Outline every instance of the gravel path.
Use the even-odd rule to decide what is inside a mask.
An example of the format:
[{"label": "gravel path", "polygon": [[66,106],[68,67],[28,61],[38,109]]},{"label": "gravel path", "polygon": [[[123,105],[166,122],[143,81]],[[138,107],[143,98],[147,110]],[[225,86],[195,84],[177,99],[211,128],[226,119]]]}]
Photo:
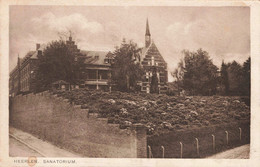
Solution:
[{"label": "gravel path", "polygon": [[41,157],[43,156],[32,149],[20,142],[12,137],[9,137],[9,155],[12,157],[28,157],[32,156]]},{"label": "gravel path", "polygon": [[250,149],[250,145],[248,144],[246,145],[245,145],[231,149],[232,150],[228,150],[221,153],[216,154],[212,156],[208,157],[208,159],[249,159]]},{"label": "gravel path", "polygon": [[33,156],[30,154],[34,154],[37,153],[41,156],[48,157],[82,157],[81,155],[74,153],[68,151],[63,149],[59,148],[52,144],[41,140],[28,133],[22,131],[12,127],[9,128],[10,138],[10,156],[17,156],[21,157],[26,156],[24,157]]}]

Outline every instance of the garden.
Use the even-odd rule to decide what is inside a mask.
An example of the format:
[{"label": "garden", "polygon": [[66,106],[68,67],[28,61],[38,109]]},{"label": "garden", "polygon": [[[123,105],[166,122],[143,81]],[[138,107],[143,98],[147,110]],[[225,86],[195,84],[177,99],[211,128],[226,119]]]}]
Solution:
[{"label": "garden", "polygon": [[81,108],[89,110],[89,113],[95,113],[102,118],[108,118],[108,123],[119,124],[122,129],[129,127],[133,124],[138,123],[142,123],[147,129],[147,134],[150,136],[156,136],[173,131],[195,128],[208,127],[233,122],[250,121],[250,108],[243,100],[243,98],[236,96],[188,96],[184,97],[176,96],[170,96],[163,94],[130,93],[126,93],[117,91],[109,93],[98,90],[76,89],[77,90],[65,91],[56,91],[52,93],[56,94],[70,100],[68,101],[76,105],[81,105]]}]

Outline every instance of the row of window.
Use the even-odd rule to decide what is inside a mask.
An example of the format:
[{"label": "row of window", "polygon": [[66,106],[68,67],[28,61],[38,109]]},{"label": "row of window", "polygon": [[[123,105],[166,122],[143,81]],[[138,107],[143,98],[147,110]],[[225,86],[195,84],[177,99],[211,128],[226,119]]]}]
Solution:
[{"label": "row of window", "polygon": [[147,63],[144,62],[143,64],[145,65],[146,64],[150,66],[164,66],[164,63],[152,61],[147,61]]},{"label": "row of window", "polygon": [[27,77],[25,80],[21,82],[21,90],[29,90],[29,80]]},{"label": "row of window", "polygon": [[21,77],[23,78],[27,75],[29,75],[29,66],[27,66],[21,70]]},{"label": "row of window", "polygon": [[106,58],[105,60],[104,58],[104,63],[107,64],[112,64],[114,60],[113,58]]}]

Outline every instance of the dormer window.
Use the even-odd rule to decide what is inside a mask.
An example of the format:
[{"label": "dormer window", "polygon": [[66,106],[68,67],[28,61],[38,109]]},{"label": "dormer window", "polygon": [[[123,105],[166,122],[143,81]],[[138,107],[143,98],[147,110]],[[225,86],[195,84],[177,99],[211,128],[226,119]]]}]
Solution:
[{"label": "dormer window", "polygon": [[42,55],[42,50],[38,50],[38,55]]}]

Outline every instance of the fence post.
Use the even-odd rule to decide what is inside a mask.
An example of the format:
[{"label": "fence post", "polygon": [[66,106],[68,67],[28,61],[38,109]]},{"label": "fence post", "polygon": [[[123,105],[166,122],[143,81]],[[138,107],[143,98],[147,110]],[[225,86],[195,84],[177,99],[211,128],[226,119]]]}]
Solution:
[{"label": "fence post", "polygon": [[197,153],[198,157],[200,156],[199,153],[199,142],[198,138],[195,138],[196,142]]},{"label": "fence post", "polygon": [[225,131],[226,135],[226,141],[227,143],[226,144],[228,145],[228,131]]},{"label": "fence post", "polygon": [[161,146],[162,150],[162,157],[163,159],[165,154],[165,150],[164,146]]},{"label": "fence post", "polygon": [[148,144],[148,151],[149,149],[148,153],[149,153],[148,157],[151,158],[152,158],[152,155],[151,148]]},{"label": "fence post", "polygon": [[183,145],[181,141],[180,143],[181,149],[180,154],[180,158],[182,158],[183,154]]},{"label": "fence post", "polygon": [[212,142],[213,148],[213,152],[215,152],[215,135],[212,134]]},{"label": "fence post", "polygon": [[242,130],[239,126],[240,136],[240,142],[242,139]]}]

